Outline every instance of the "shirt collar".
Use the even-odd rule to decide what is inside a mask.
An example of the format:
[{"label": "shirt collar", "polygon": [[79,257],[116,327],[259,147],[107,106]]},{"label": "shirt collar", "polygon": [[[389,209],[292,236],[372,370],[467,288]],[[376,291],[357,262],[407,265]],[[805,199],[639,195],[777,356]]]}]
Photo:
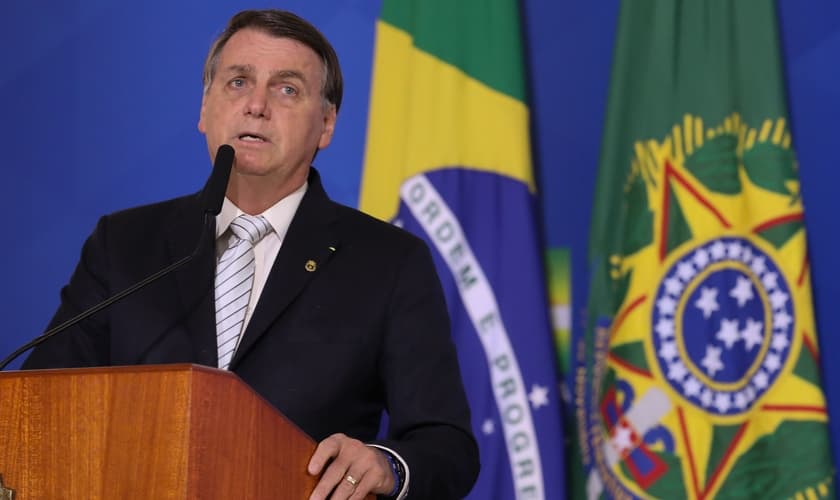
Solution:
[{"label": "shirt collar", "polygon": [[[286,233],[308,187],[308,182],[305,182],[302,186],[279,201],[260,214],[265,217],[273,229],[277,237],[282,241]],[[216,217],[216,238],[221,237],[228,229],[232,221],[244,212],[225,196],[221,211]]]}]

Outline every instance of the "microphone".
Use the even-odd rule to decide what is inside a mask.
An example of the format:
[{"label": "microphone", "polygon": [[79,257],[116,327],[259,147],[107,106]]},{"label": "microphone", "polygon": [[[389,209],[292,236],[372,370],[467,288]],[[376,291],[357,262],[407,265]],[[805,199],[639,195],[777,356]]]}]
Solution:
[{"label": "microphone", "polygon": [[4,370],[6,366],[24,352],[42,343],[52,337],[72,327],[96,313],[106,308],[180,268],[189,262],[199,254],[211,232],[216,215],[220,213],[235,155],[234,149],[226,143],[218,148],[211,174],[202,191],[201,198],[204,217],[202,230],[197,245],[191,254],[181,259],[75,316],[52,328],[20,347],[0,362],[0,371]]},{"label": "microphone", "polygon": [[220,214],[228,184],[235,153],[234,149],[230,145],[224,144],[218,148],[214,162],[213,170],[202,192],[202,200],[205,214],[215,216]]}]

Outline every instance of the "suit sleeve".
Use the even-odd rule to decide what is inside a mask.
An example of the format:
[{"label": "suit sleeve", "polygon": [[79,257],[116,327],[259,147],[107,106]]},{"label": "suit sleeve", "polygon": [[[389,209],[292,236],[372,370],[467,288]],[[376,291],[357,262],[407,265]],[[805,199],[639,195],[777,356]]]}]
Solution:
[{"label": "suit sleeve", "polygon": [[420,241],[405,257],[388,307],[384,348],[380,368],[386,391],[389,426],[388,439],[378,443],[395,451],[406,461],[410,472],[409,498],[434,498],[438,499],[461,498],[469,492],[478,474],[479,464],[477,444],[471,431],[470,413],[450,332],[450,324],[443,291],[428,249]]},{"label": "suit sleeve", "polygon": [[[35,348],[22,365],[22,369],[63,368],[98,366],[108,365],[109,360],[109,342],[107,316],[107,310],[96,314],[68,329],[57,334]],[[61,301],[58,309],[49,324],[48,329],[55,327],[105,299],[111,294],[105,277],[107,273],[107,253],[105,249],[107,218],[102,217],[94,231],[84,244],[80,260],[69,282],[61,291]]]}]

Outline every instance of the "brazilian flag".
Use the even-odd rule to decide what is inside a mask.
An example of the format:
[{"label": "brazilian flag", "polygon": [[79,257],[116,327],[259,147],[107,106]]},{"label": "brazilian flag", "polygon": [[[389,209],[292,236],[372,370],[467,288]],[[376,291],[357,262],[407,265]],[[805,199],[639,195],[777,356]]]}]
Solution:
[{"label": "brazilian flag", "polygon": [[585,353],[577,372],[576,396],[582,471],[575,475],[575,498],[747,499],[770,498],[834,498],[833,467],[829,451],[825,400],[819,376],[820,355],[812,307],[811,284],[797,163],[787,115],[774,1],[651,0],[623,2],[621,7],[590,241],[591,281],[588,329],[576,352]]},{"label": "brazilian flag", "polygon": [[482,471],[470,499],[555,499],[565,497],[562,423],[541,253],[538,245],[534,180],[532,172],[518,5],[515,0],[385,0],[377,26],[373,78],[360,209],[400,226],[425,239],[432,250],[445,289],[456,344],[481,454]]}]

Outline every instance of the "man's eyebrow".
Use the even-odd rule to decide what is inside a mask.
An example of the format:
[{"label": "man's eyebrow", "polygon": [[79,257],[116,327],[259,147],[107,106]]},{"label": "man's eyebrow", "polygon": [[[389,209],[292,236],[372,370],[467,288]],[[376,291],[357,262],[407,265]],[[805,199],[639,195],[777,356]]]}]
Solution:
[{"label": "man's eyebrow", "polygon": [[[300,81],[305,85],[309,82],[308,81],[304,73],[300,71],[292,69],[284,69],[271,71],[271,79],[296,79]],[[226,74],[234,74],[251,75],[256,71],[254,66],[249,64],[233,64],[224,68],[222,72]]]},{"label": "man's eyebrow", "polygon": [[297,79],[304,83],[304,84],[308,82],[305,76],[302,72],[295,70],[276,70],[271,72],[271,77],[281,79],[288,79],[292,78]]},{"label": "man's eyebrow", "polygon": [[243,65],[235,64],[226,67],[222,70],[226,73],[238,73],[249,74],[254,72],[254,67],[251,65]]}]

